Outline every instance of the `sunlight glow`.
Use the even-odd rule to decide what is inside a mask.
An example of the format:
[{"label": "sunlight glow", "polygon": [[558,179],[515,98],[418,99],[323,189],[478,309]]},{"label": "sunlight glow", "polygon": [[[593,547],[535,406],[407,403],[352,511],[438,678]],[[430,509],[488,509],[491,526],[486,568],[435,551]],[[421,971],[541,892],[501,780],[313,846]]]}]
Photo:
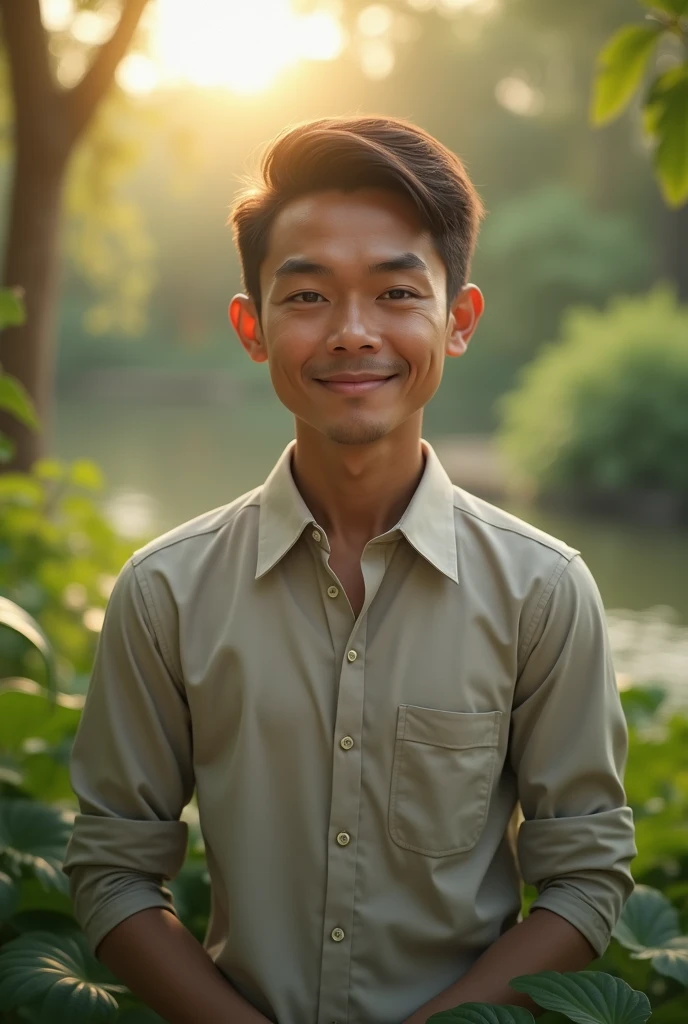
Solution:
[{"label": "sunlight glow", "polygon": [[[241,93],[259,92],[269,86],[283,69],[303,59],[330,60],[338,56],[344,45],[343,31],[335,14],[325,6],[305,14],[296,13],[288,0],[195,0],[192,13],[188,0],[157,0],[151,31],[152,62],[158,67],[161,81],[169,83],[183,81],[202,86],[224,86]],[[139,91],[131,81],[132,91]]]}]

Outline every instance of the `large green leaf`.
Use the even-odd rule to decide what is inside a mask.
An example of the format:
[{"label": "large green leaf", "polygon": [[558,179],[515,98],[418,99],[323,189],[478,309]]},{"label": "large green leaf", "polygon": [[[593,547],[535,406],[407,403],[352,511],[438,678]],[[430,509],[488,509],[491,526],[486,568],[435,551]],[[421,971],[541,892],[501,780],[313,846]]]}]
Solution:
[{"label": "large green leaf", "polygon": [[[46,890],[35,877],[25,877],[19,882],[20,900],[17,914],[41,911],[51,914],[58,914],[68,917],[73,916],[73,905],[69,894],[55,889]],[[56,930],[51,927],[46,930],[51,931]]]},{"label": "large green leaf", "polygon": [[631,952],[633,959],[651,960],[653,968],[659,973],[673,978],[688,987],[688,937],[681,936],[678,912],[660,891],[638,884],[626,903],[613,932],[614,937]]},{"label": "large green leaf", "polygon": [[0,871],[0,922],[8,920],[15,912],[19,903],[19,889],[15,880],[4,872]]},{"label": "large green leaf", "polygon": [[23,300],[23,290],[19,288],[0,288],[0,329],[11,326],[21,326],[25,321],[25,312]]},{"label": "large green leaf", "polygon": [[647,102],[646,124],[658,139],[654,160],[664,197],[668,204],[675,207],[682,205],[688,198],[688,63],[666,73],[656,82]]},{"label": "large green leaf", "polygon": [[591,115],[594,123],[600,125],[612,120],[623,110],[640,84],[651,53],[661,32],[661,26],[630,25],[622,28],[615,33],[601,52],[598,59],[599,71],[595,81]]},{"label": "large green leaf", "polygon": [[631,988],[625,981],[602,972],[586,971],[559,973],[552,970],[518,977],[509,982],[510,986],[518,991],[525,992],[541,1007],[562,1013],[578,1024],[643,1024],[650,1017],[651,1007],[646,995]]},{"label": "large green leaf", "polygon": [[644,885],[637,885],[625,905],[612,934],[625,948],[635,952],[643,951],[649,947],[659,947],[680,934],[679,919],[678,912],[663,894],[657,890]]},{"label": "large green leaf", "polygon": [[632,955],[634,959],[650,959],[653,967],[657,972],[665,976],[672,977],[688,988],[688,936],[678,936],[668,940],[662,947],[645,949]]},{"label": "large green leaf", "polygon": [[55,694],[57,690],[57,679],[55,658],[48,639],[38,623],[27,612],[14,602],[4,597],[0,597],[0,626],[6,626],[23,636],[33,644],[42,655],[46,665],[47,684],[49,692]]},{"label": "large green leaf", "polygon": [[96,1024],[114,1019],[119,1007],[115,995],[127,991],[89,951],[83,938],[77,934],[40,932],[24,934],[6,944],[0,951],[0,1008],[12,1009],[26,1004],[39,1011],[39,1019],[45,1024]]},{"label": "large green leaf", "polygon": [[58,744],[76,732],[85,700],[84,695],[57,693],[53,700],[44,689],[32,680],[12,678],[0,683],[0,752],[19,752],[28,738],[40,738],[50,744]]},{"label": "large green leaf", "polygon": [[435,1024],[534,1024],[534,1019],[531,1013],[526,1008],[511,1006],[501,1006],[474,1002],[462,1004],[452,1009],[441,1011],[429,1017],[427,1021]]},{"label": "large green leaf", "polygon": [[35,801],[35,800],[17,799],[0,799],[0,865],[11,875],[17,879],[31,874],[47,889],[56,889],[64,894],[69,892],[68,880],[62,869],[66,848],[73,826],[73,814]]},{"label": "large green leaf", "polygon": [[30,428],[36,430],[40,429],[40,423],[34,405],[28,392],[22,383],[9,375],[0,372],[0,408],[9,412],[17,419]]}]

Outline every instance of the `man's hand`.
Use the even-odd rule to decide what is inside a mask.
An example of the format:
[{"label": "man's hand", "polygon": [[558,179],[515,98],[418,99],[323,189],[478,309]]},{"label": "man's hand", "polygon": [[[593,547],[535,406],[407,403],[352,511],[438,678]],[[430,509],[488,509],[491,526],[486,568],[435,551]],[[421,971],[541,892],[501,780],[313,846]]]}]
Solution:
[{"label": "man's hand", "polygon": [[403,1024],[424,1024],[432,1014],[469,1002],[479,1002],[526,1007],[536,1016],[544,1011],[527,996],[509,987],[508,982],[517,976],[551,970],[564,972],[580,970],[586,967],[598,954],[576,928],[558,914],[542,909],[535,909],[525,920],[507,931],[483,954],[462,978],[412,1014]]}]

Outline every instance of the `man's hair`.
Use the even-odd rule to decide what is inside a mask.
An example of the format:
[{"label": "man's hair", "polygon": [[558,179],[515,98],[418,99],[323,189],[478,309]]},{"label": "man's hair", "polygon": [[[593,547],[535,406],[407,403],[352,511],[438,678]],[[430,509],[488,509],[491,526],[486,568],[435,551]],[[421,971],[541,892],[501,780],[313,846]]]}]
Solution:
[{"label": "man's hair", "polygon": [[260,268],[267,254],[270,228],[278,212],[287,202],[313,192],[331,189],[350,191],[363,187],[383,187],[405,195],[414,204],[432,236],[447,273],[447,304],[451,303],[467,280],[484,207],[459,158],[424,130],[404,120],[371,116],[324,118],[297,125],[278,134],[261,161],[261,180],[244,191],[236,200],[230,218],[241,263],[244,288],[261,313]]}]

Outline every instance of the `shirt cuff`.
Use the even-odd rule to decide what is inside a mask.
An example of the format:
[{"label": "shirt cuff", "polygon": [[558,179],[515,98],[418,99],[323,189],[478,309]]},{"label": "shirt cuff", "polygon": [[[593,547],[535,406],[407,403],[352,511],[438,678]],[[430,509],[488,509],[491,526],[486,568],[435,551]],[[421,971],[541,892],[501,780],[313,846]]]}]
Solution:
[{"label": "shirt cuff", "polygon": [[70,876],[70,890],[76,919],[85,935],[91,952],[95,955],[98,946],[108,933],[127,918],[143,910],[155,907],[166,909],[178,917],[171,892],[154,878],[127,871],[114,871],[96,866],[76,868]]},{"label": "shirt cuff", "polygon": [[188,825],[185,821],[137,820],[98,815],[76,814],[73,829],[67,847],[62,870],[67,876],[76,866],[110,867],[116,869],[124,869],[172,879],[178,874],[185,860],[188,837]]},{"label": "shirt cuff", "polygon": [[569,922],[586,938],[595,951],[598,957],[603,955],[609,944],[611,936],[611,929],[607,920],[598,910],[570,888],[562,880],[544,889],[530,907],[530,912],[537,909],[545,909],[555,913]]}]

